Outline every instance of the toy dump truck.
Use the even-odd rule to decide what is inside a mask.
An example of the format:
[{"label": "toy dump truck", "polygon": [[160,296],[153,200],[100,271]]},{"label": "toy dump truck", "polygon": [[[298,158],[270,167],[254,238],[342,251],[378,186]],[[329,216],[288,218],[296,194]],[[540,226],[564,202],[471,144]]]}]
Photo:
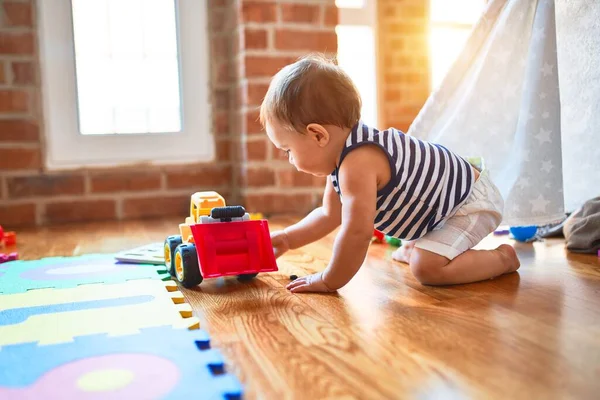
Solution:
[{"label": "toy dump truck", "polygon": [[204,279],[225,276],[236,276],[241,280],[251,280],[260,272],[278,271],[273,251],[267,220],[251,220],[250,216],[242,206],[226,206],[224,198],[216,192],[198,192],[191,195],[190,214],[179,227],[180,234],[167,237],[164,243],[165,264],[170,274],[185,287],[193,287],[201,283]]}]

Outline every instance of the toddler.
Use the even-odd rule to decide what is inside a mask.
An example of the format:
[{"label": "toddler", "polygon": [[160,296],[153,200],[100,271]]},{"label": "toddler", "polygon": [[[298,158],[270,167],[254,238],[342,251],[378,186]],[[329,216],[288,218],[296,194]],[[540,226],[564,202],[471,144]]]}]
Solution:
[{"label": "toddler", "polygon": [[493,250],[475,250],[471,249],[497,227],[502,219],[503,199],[485,170],[479,171],[461,157],[442,146],[412,137],[392,128],[382,131],[366,125],[360,119],[361,99],[355,86],[347,74],[327,59],[311,55],[285,67],[274,76],[261,106],[260,119],[272,143],[283,152],[297,170],[317,176],[327,176],[322,205],[299,222],[281,231],[273,232],[271,236],[276,257],[324,237],[342,224],[335,241],[332,257],[325,271],[297,279],[286,287],[293,292],[332,292],[346,285],[357,272],[365,259],[374,228],[406,242],[392,256],[397,260],[408,263],[413,274],[422,284],[435,285],[460,284],[488,279],[518,270],[520,264],[513,247],[504,244]]}]

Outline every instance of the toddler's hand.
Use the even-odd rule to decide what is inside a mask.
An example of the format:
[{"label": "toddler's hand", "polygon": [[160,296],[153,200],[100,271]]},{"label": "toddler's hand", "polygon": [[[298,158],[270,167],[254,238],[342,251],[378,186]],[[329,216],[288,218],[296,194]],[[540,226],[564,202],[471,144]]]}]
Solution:
[{"label": "toddler's hand", "polygon": [[322,274],[324,273],[321,272],[299,278],[290,283],[285,287],[293,293],[308,292],[322,292],[326,293],[331,292],[335,292],[335,290],[329,289],[323,281]]},{"label": "toddler's hand", "polygon": [[287,234],[283,231],[276,231],[271,234],[271,239],[275,258],[277,258],[289,250],[289,243]]}]

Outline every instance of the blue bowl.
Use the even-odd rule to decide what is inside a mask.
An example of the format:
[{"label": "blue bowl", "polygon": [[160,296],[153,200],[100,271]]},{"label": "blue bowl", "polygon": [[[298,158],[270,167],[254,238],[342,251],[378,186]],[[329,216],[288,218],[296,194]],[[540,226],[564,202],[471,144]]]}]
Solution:
[{"label": "blue bowl", "polygon": [[537,231],[537,226],[518,226],[516,227],[510,227],[509,230],[512,235],[516,240],[521,242],[525,242],[531,239],[536,235]]}]

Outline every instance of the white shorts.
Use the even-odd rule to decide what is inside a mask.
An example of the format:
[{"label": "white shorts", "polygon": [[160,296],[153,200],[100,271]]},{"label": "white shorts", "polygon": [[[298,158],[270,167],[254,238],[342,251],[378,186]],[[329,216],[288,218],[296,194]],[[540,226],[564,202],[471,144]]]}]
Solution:
[{"label": "white shorts", "polygon": [[484,169],[475,183],[471,194],[455,214],[434,230],[414,242],[416,247],[444,256],[450,260],[475,246],[483,239],[495,230],[501,224],[504,205],[504,201],[498,189],[490,179],[487,170]]}]

